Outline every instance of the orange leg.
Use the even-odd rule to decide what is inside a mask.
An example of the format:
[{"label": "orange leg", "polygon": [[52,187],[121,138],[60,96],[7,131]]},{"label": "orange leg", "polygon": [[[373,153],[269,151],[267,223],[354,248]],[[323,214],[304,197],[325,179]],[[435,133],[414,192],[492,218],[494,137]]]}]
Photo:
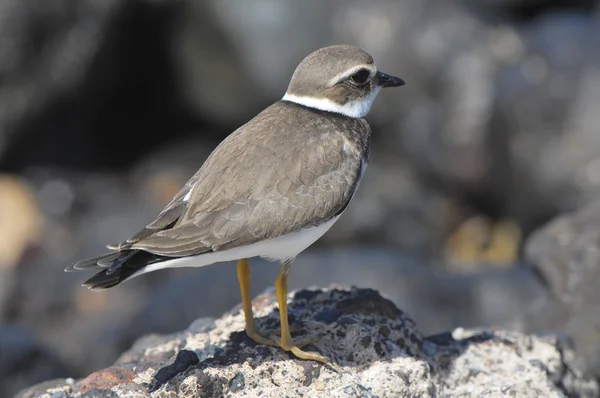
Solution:
[{"label": "orange leg", "polygon": [[284,263],[275,284],[276,288],[276,294],[279,306],[281,329],[281,339],[274,339],[278,346],[287,351],[291,351],[295,356],[301,359],[313,360],[325,363],[330,363],[327,359],[318,353],[312,352],[305,352],[300,348],[319,339],[319,336],[310,336],[294,342],[291,336],[288,320],[287,298],[288,290],[289,270],[291,266],[291,261]]},{"label": "orange leg", "polygon": [[253,315],[250,286],[251,271],[248,263],[248,259],[239,259],[237,266],[238,279],[241,293],[246,326],[245,330],[249,338],[259,344],[268,345],[275,345],[274,341],[263,336],[263,333],[258,332]]}]

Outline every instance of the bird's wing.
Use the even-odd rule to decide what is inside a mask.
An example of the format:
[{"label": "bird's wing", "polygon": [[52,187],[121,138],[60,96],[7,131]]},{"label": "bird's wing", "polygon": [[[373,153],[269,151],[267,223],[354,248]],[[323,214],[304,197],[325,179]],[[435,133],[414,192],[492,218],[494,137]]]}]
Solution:
[{"label": "bird's wing", "polygon": [[121,244],[115,245],[108,245],[108,249],[121,251],[131,249],[132,245],[160,231],[171,228],[178,222],[187,209],[187,198],[191,193],[192,188],[195,186],[200,176],[202,168],[196,174],[192,176],[184,186],[165,207],[160,213],[155,220],[131,238]]},{"label": "bird's wing", "polygon": [[[151,232],[153,224],[162,227],[170,222],[176,223],[172,227],[153,232],[131,244],[130,248],[165,256],[188,256],[210,251],[224,250],[280,236],[319,224],[330,219],[341,212],[352,198],[358,180],[361,158],[361,154],[345,149],[346,140],[342,134],[316,126],[290,131],[290,127],[283,125],[274,132],[272,127],[276,121],[261,120],[272,129],[261,129],[261,123],[255,123],[251,131],[243,128],[226,139],[212,154],[195,177],[192,190],[179,195],[183,198],[189,192],[189,198],[182,212],[176,201],[165,209],[159,218],[146,229]],[[177,211],[179,215],[177,221],[173,220]]]}]

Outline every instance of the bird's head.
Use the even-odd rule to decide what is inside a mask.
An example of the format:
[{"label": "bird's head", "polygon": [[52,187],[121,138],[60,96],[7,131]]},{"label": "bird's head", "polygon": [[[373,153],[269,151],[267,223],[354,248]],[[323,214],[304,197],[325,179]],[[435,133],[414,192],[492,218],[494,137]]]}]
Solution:
[{"label": "bird's head", "polygon": [[306,57],[298,66],[293,75],[283,100],[326,111],[338,113],[351,117],[361,118],[366,116],[370,109],[373,101],[381,88],[402,86],[406,83],[400,78],[388,75],[378,70],[371,56],[360,48],[347,45],[336,45],[319,49]]}]

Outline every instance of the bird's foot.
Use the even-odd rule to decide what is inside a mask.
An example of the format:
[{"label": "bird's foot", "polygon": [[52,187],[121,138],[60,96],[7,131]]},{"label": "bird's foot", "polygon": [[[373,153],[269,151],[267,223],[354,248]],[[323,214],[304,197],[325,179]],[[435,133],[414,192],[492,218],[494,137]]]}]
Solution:
[{"label": "bird's foot", "polygon": [[289,339],[283,338],[278,338],[274,337],[272,338],[276,345],[283,349],[287,351],[291,351],[295,356],[301,359],[318,361],[326,364],[331,365],[330,361],[326,358],[320,354],[315,352],[308,352],[301,349],[301,348],[314,342],[319,340],[322,337],[318,335],[310,335],[301,339],[294,341],[290,338]]},{"label": "bird's foot", "polygon": [[[279,345],[275,342],[275,338],[272,336],[281,336],[281,329],[274,329],[258,330],[254,325],[246,328],[246,333],[250,339],[254,341],[259,344],[275,346]],[[299,327],[290,327],[290,333],[298,333],[304,331]]]},{"label": "bird's foot", "polygon": [[[272,329],[259,331],[256,327],[246,328],[246,332],[249,338],[259,344],[273,346],[277,346],[287,351],[291,352],[297,357],[301,359],[317,361],[331,365],[330,361],[323,356],[315,352],[311,352],[303,351],[302,348],[303,347],[319,340],[321,336],[317,335],[310,335],[294,341],[290,337],[281,339],[282,338],[276,336],[281,336],[281,329]],[[297,326],[289,329],[289,334],[303,331]]]}]

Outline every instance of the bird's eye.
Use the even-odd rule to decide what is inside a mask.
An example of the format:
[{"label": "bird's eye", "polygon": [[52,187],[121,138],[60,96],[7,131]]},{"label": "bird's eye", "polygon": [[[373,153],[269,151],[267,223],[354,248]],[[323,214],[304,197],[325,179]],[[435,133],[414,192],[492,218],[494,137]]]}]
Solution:
[{"label": "bird's eye", "polygon": [[366,84],[370,76],[370,72],[369,71],[365,69],[361,69],[350,77],[350,80],[354,83],[360,85]]}]

